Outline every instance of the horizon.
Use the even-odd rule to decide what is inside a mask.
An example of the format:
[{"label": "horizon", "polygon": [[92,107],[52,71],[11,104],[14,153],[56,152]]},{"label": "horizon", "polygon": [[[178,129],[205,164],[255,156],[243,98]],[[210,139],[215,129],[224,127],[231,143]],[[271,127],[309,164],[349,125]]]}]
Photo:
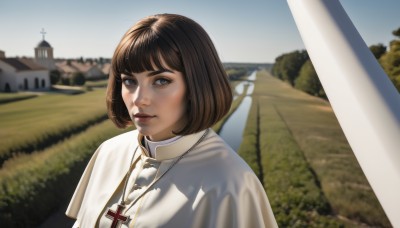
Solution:
[{"label": "horizon", "polygon": [[[181,14],[198,22],[207,32],[213,41],[222,62],[227,63],[273,63],[279,55],[297,50],[301,50],[305,48],[286,1],[273,0],[269,1],[253,0],[247,2],[233,1],[226,1],[213,2],[209,0],[201,2],[182,2],[177,0],[163,1],[157,1],[148,3],[140,2],[122,1],[118,4],[102,1],[89,0],[84,2],[74,0],[66,2],[57,2],[46,0],[27,2],[20,0],[8,0],[0,2],[0,26],[2,33],[0,41],[0,50],[5,52],[6,57],[34,57],[34,49],[42,40],[41,28],[46,30],[45,40],[54,48],[54,59],[101,58],[111,58],[114,50],[125,31],[138,20],[148,15],[165,12]],[[400,8],[400,1],[388,0],[381,1],[365,0],[361,4],[355,0],[342,0],[341,3],[368,46],[380,43],[388,47],[390,41],[395,39],[391,32],[400,27],[396,10]]]}]

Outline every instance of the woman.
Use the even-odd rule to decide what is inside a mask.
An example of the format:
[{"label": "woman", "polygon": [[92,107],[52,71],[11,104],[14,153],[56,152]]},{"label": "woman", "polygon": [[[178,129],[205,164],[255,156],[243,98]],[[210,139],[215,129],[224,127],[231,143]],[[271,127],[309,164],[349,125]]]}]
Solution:
[{"label": "woman", "polygon": [[185,16],[169,14],[149,16],[138,22],[125,34],[117,47],[113,57],[107,92],[107,106],[110,119],[121,129],[133,124],[137,129],[105,141],[97,150],[90,161],[80,181],[67,211],[67,215],[78,220],[73,227],[245,227],[277,227],[274,217],[264,190],[256,176],[243,160],[210,128],[228,112],[232,101],[232,95],[227,77],[212,42],[200,25]]}]

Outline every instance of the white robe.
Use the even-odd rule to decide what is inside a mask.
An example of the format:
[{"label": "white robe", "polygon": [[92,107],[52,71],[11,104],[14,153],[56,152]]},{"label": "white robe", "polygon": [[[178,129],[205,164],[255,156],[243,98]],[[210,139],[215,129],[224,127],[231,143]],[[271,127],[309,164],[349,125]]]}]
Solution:
[{"label": "white robe", "polygon": [[[123,214],[129,216],[129,224],[119,224],[123,227],[191,227],[205,228],[210,227],[243,227],[247,228],[264,227],[278,227],[263,187],[254,173],[249,167],[215,132],[210,129],[208,133],[202,142],[187,154],[158,181],[132,206],[128,204]],[[139,143],[143,137],[135,130],[112,138],[104,142],[93,155],[76,189],[66,213],[69,217],[77,219],[73,227],[110,227],[112,220],[104,216],[110,206],[115,212],[122,195],[126,174],[133,156],[135,162],[126,188],[128,203],[136,199],[145,188],[156,178],[163,174],[175,160],[199,140],[205,131],[182,137],[173,143],[156,147],[155,158],[149,157],[147,151]]]}]

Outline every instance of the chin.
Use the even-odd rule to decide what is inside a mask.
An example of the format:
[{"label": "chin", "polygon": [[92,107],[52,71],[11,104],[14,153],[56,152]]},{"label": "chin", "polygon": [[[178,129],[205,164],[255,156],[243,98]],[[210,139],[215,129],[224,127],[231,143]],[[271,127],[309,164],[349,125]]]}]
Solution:
[{"label": "chin", "polygon": [[151,135],[151,131],[148,129],[137,126],[136,128],[140,134],[145,135],[143,136],[147,136]]}]

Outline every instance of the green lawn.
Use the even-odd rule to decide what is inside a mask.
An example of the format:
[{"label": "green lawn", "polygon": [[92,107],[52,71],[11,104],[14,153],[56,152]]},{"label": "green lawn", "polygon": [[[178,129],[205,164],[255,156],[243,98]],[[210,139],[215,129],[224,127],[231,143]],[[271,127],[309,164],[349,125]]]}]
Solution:
[{"label": "green lawn", "polygon": [[86,81],[85,84],[86,87],[97,87],[106,88],[108,83],[108,79],[104,79],[106,80],[90,81]]},{"label": "green lawn", "polygon": [[[371,226],[390,227],[389,222],[380,206],[356,160],[331,108],[327,101],[310,96],[300,91],[293,89],[288,85],[273,77],[265,71],[258,73],[253,99],[252,115],[249,116],[248,125],[249,128],[259,127],[258,131],[250,130],[259,137],[259,146],[258,151],[261,163],[262,176],[268,195],[272,197],[272,203],[283,217],[290,214],[287,210],[289,205],[281,205],[285,198],[291,196],[296,197],[287,200],[289,204],[297,203],[307,208],[307,206],[323,209],[317,213],[331,215],[341,219],[346,226],[350,227],[359,226],[362,222]],[[255,124],[249,126],[249,122],[259,121]],[[324,200],[328,200],[326,206]],[[303,220],[299,216],[298,221]],[[323,219],[323,223],[329,220]],[[296,192],[296,188],[301,191]]]},{"label": "green lawn", "polygon": [[23,100],[36,97],[38,96],[36,94],[26,93],[0,93],[0,104],[2,104],[17,101]]},{"label": "green lawn", "polygon": [[0,106],[0,138],[1,136],[0,161],[2,162],[16,152],[23,153],[41,149],[71,134],[84,129],[89,125],[102,120],[106,118],[105,95],[105,90],[95,90],[84,94],[74,95],[52,94],[40,96],[34,99],[30,99],[22,101],[4,104]]}]

